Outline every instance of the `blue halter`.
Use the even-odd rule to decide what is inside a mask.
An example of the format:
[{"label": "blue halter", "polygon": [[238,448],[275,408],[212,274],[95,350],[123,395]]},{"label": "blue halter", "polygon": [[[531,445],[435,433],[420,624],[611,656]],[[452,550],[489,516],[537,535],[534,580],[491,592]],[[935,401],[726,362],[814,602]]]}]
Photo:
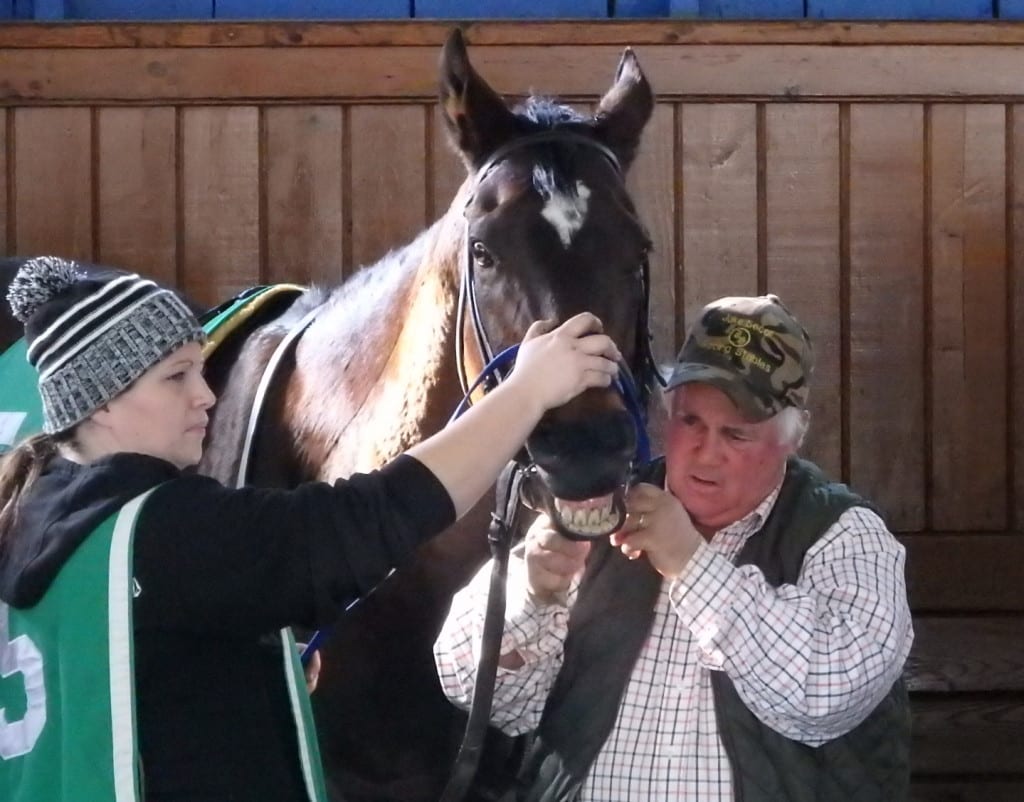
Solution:
[{"label": "blue halter", "polygon": [[[637,465],[645,464],[651,460],[650,441],[646,426],[646,413],[640,401],[640,394],[631,372],[624,362],[620,362],[618,375],[613,383],[622,398],[627,411],[633,421],[637,437],[637,446],[634,461]],[[495,377],[501,377],[513,365],[520,345],[513,345],[503,350],[488,363],[478,377],[468,388],[448,422],[450,423],[463,414],[471,404],[471,394],[483,383]]]}]

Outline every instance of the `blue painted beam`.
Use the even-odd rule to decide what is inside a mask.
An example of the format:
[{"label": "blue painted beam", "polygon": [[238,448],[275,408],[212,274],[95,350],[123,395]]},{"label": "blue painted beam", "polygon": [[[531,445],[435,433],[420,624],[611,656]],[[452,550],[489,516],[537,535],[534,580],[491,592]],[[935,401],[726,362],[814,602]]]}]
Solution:
[{"label": "blue painted beam", "polygon": [[999,0],[997,10],[999,19],[1016,19],[1014,20],[1024,19],[1024,0]]},{"label": "blue painted beam", "polygon": [[66,12],[64,0],[35,0],[32,13],[32,18],[36,20],[65,20]]},{"label": "blue painted beam", "polygon": [[691,16],[690,7],[697,6],[697,17],[714,19],[780,19],[803,18],[805,13],[804,0],[671,0],[672,4],[671,12],[673,16]]},{"label": "blue painted beam", "polygon": [[[807,17],[818,19],[893,19],[916,20],[984,19],[993,19],[995,12],[993,0],[808,0]],[[1000,0],[1000,10],[1005,8],[1006,0]]]},{"label": "blue painted beam", "polygon": [[613,12],[614,17],[632,18],[637,17],[665,17],[669,15],[670,0],[615,0]]},{"label": "blue painted beam", "polygon": [[219,19],[383,19],[408,18],[411,14],[411,0],[216,0],[215,16]]},{"label": "blue painted beam", "polygon": [[[69,20],[78,19],[107,20],[161,20],[212,19],[214,0],[59,0],[65,8],[64,18]],[[54,3],[58,0],[35,0],[36,7],[48,3]],[[37,12],[36,19],[42,19]]]},{"label": "blue painted beam", "polygon": [[414,17],[422,19],[436,18],[459,19],[560,18],[564,19],[581,18],[606,18],[608,13],[608,0],[519,0],[414,0]]}]

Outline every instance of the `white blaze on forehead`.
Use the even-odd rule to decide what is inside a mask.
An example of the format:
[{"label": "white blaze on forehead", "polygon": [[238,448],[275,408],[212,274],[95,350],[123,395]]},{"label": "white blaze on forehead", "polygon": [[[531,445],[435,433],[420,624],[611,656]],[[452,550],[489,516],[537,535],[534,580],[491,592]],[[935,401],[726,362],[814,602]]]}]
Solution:
[{"label": "white blaze on forehead", "polygon": [[568,248],[572,241],[573,236],[581,229],[585,220],[588,208],[588,199],[591,193],[588,187],[582,181],[577,181],[575,196],[559,191],[553,192],[547,201],[541,213],[544,218],[555,228],[564,247]]}]

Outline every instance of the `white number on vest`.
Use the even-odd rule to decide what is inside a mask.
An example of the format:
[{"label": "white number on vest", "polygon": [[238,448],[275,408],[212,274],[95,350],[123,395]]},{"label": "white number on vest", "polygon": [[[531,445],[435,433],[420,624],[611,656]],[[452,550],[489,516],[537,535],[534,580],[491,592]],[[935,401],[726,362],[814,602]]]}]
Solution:
[{"label": "white number on vest", "polygon": [[0,706],[0,759],[11,759],[31,752],[42,731],[46,721],[46,695],[42,655],[29,636],[23,635],[9,640],[8,606],[0,602],[0,679],[6,679],[16,673],[22,673],[27,704],[25,715],[22,719],[11,722],[7,720],[6,708]]}]

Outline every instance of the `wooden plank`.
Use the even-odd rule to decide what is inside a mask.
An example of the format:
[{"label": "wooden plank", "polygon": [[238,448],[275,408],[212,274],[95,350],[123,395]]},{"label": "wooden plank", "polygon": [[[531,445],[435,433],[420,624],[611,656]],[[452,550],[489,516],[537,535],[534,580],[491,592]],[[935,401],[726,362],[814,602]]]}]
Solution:
[{"label": "wooden plank", "polygon": [[1010,222],[1010,270],[1008,299],[1009,309],[1008,346],[1005,365],[1009,390],[1009,491],[1012,496],[1010,514],[1012,527],[1018,531],[1024,531],[1024,367],[1024,345],[1019,341],[1024,332],[1024,105],[1010,106],[1010,148],[1009,181],[1012,204]]},{"label": "wooden plank", "polygon": [[1007,524],[1006,442],[1007,438],[1006,377],[1005,372],[1007,295],[1005,210],[1006,120],[1002,105],[942,105],[933,107],[930,130],[931,248],[931,318],[932,476],[931,519],[944,529],[1003,529]]},{"label": "wooden plank", "polygon": [[[307,102],[336,98],[427,100],[436,96],[437,47],[405,47],[299,48],[114,48],[104,50],[101,59],[85,48],[10,49],[4,52],[5,80],[0,86],[0,102],[109,101],[198,102],[213,98],[234,102],[270,97]],[[1024,73],[1024,48],[980,45],[856,46],[837,48],[827,45],[645,45],[637,48],[638,57],[661,99],[856,98],[1020,98],[1022,89],[1015,77]],[[473,49],[474,64],[499,91],[517,92],[532,86],[565,97],[593,97],[605,90],[608,67],[617,63],[622,47],[605,45],[568,47],[496,45]]]},{"label": "wooden plank", "polygon": [[1024,612],[1024,539],[1018,533],[996,534],[973,532],[957,534],[922,533],[901,535],[900,539],[907,548],[907,583],[912,608],[916,611],[990,611]]},{"label": "wooden plank", "polygon": [[909,690],[913,692],[1024,692],[1024,617],[982,616],[943,618],[914,616],[915,641],[905,671]]},{"label": "wooden plank", "polygon": [[[615,0],[616,19],[601,22],[553,21],[528,25],[512,20],[461,20],[460,27],[472,45],[578,45],[716,44],[766,45],[795,44],[868,45],[897,44],[997,44],[1016,45],[1024,43],[1024,29],[995,22],[948,23],[940,25],[910,21],[863,22],[801,21],[723,21],[682,19],[623,20],[631,7],[635,14],[667,14],[669,0]],[[41,47],[84,48],[215,46],[229,48],[282,45],[315,47],[342,46],[441,46],[451,29],[450,21],[365,21],[356,26],[349,23],[294,20],[289,22],[177,23],[116,25],[106,24],[6,24],[0,27],[0,47],[31,49]]]},{"label": "wooden plank", "polygon": [[651,327],[655,357],[665,363],[673,360],[681,343],[676,341],[676,224],[677,216],[673,177],[676,134],[675,127],[675,108],[669,104],[658,104],[644,132],[638,154],[627,174],[627,187],[637,207],[637,212],[652,239],[653,249],[649,256],[651,275]]},{"label": "wooden plank", "polygon": [[426,110],[421,106],[358,105],[351,108],[350,115],[352,181],[349,199],[352,223],[352,265],[361,266],[370,264],[384,256],[388,251],[410,242],[426,224],[426,187],[424,169],[426,149]]},{"label": "wooden plank", "polygon": [[24,255],[51,254],[88,261],[93,258],[92,176],[93,164],[90,110],[78,108],[17,109],[14,113],[15,132],[13,161],[15,232],[10,248]]},{"label": "wooden plank", "polygon": [[687,327],[707,302],[728,295],[748,295],[757,293],[757,137],[756,108],[750,104],[686,104],[681,110],[682,208],[679,236],[682,241],[683,296],[677,299],[677,316],[682,312],[682,323]]},{"label": "wooden plank", "polygon": [[804,452],[832,476],[841,475],[841,423],[843,407],[841,373],[839,108],[833,104],[811,105],[781,104],[768,106],[765,111],[765,213],[767,289],[777,294],[807,329],[813,339],[816,361],[809,401],[812,421]]},{"label": "wooden plank", "polygon": [[258,110],[252,107],[202,107],[182,110],[182,164],[184,237],[182,254],[184,290],[201,303],[212,305],[260,282],[259,189],[259,163]]},{"label": "wooden plank", "polygon": [[343,110],[336,106],[277,106],[265,110],[266,186],[266,281],[274,282],[318,283],[332,285],[340,282],[343,276],[344,222],[342,204],[343,169]]},{"label": "wooden plank", "polygon": [[915,777],[912,782],[909,802],[1020,802],[1024,797],[1024,780],[997,778],[979,778],[966,781]]},{"label": "wooden plank", "polygon": [[924,450],[925,446],[923,366],[923,113],[920,105],[857,105],[850,109],[849,154],[849,353],[849,481],[880,506],[892,527],[914,531],[924,527]]},{"label": "wooden plank", "polygon": [[13,222],[9,214],[14,209],[8,210],[8,199],[10,190],[7,159],[8,149],[7,123],[13,113],[0,108],[0,253],[6,254],[10,252],[8,245],[8,239],[13,233]]},{"label": "wooden plank", "polygon": [[176,113],[171,107],[148,108],[104,108],[97,112],[98,176],[98,227],[97,260],[103,263],[138,271],[170,286],[177,285]]},{"label": "wooden plank", "polygon": [[1017,780],[1024,772],[1024,751],[1020,746],[1024,739],[1024,701],[1018,698],[963,698],[942,696],[915,697],[912,701],[913,718],[911,750],[912,768],[915,773],[931,775],[988,775],[1013,774]]},{"label": "wooden plank", "polygon": [[439,104],[434,104],[429,111],[430,131],[430,147],[428,164],[430,172],[428,179],[430,186],[428,198],[427,220],[432,221],[444,215],[453,201],[459,188],[468,177],[468,170],[449,140],[446,127],[442,117]]}]

